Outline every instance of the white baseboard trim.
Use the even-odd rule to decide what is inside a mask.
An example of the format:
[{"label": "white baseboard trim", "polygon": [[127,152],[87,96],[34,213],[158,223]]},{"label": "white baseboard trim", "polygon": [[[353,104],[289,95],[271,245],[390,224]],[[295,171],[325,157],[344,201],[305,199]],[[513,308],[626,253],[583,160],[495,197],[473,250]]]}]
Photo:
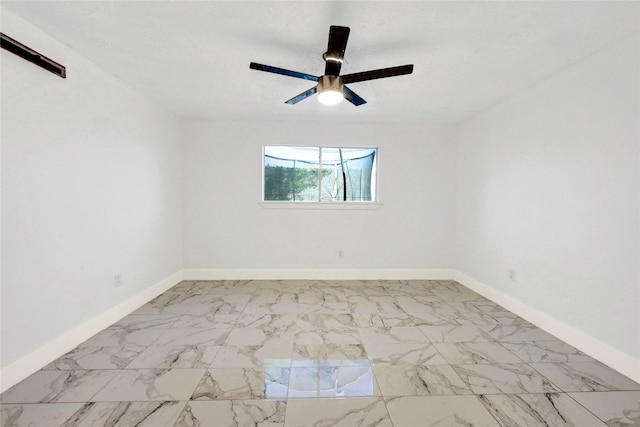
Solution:
[{"label": "white baseboard trim", "polygon": [[453,280],[454,274],[454,269],[184,269],[183,280]]},{"label": "white baseboard trim", "polygon": [[451,269],[186,269],[177,272],[63,335],[0,370],[0,394],[21,381],[91,337],[183,280],[434,280],[454,280],[509,310],[635,381],[640,383],[640,361],[568,325],[461,272]]},{"label": "white baseboard trim", "polygon": [[183,280],[181,270],[155,284],[72,330],[58,337],[18,360],[0,369],[0,394],[14,385],[31,375],[71,350],[97,333],[103,330]]},{"label": "white baseboard trim", "polygon": [[549,315],[503,293],[459,271],[454,271],[454,280],[505,308],[576,348],[586,354],[596,359],[633,380],[640,383],[640,361],[629,355],[571,326],[556,319]]},{"label": "white baseboard trim", "polygon": [[257,280],[261,279],[284,280],[404,280],[453,280],[454,271],[450,269],[185,269],[175,273],[72,330],[56,338],[18,360],[0,369],[0,394],[85,341],[183,280]]}]

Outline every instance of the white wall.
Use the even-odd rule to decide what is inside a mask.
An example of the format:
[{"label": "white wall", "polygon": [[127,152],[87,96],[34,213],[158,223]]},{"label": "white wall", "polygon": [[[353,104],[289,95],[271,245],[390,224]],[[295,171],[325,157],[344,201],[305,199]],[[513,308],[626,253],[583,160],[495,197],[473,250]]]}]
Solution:
[{"label": "white wall", "polygon": [[[461,125],[458,144],[457,187],[456,269],[537,310],[640,361],[640,209],[640,170],[639,45],[636,36],[593,56]],[[507,275],[510,268],[516,272],[516,281],[511,281]]]},{"label": "white wall", "polygon": [[[2,367],[6,366],[181,269],[181,223],[179,123],[176,118],[145,99],[115,78],[3,8],[1,31],[67,66],[68,77],[65,81],[2,49],[1,93],[2,141],[2,245],[1,305]],[[114,288],[115,274],[122,274],[123,286]]]},{"label": "white wall", "polygon": [[[454,192],[454,177],[455,135],[451,127],[422,125],[271,122],[190,120],[185,122],[183,146],[184,250],[185,268],[238,269],[285,268],[294,269],[317,268],[373,269],[396,268],[450,268],[453,262]],[[266,209],[260,206],[262,186],[262,148],[263,144],[373,146],[379,149],[379,189],[382,206],[377,210],[310,210]],[[344,251],[343,259],[338,258],[338,250]]]},{"label": "white wall", "polygon": [[[67,65],[69,78],[62,80],[2,50],[1,99],[2,254],[1,265],[1,359],[2,368],[183,268],[192,269],[334,269],[423,269],[452,267],[633,357],[640,360],[640,254],[639,76],[637,40],[629,40],[570,68],[461,125],[457,136],[454,127],[419,125],[183,120],[181,134],[176,119],[70,50],[2,8],[2,31]],[[381,207],[377,210],[291,210],[260,207],[262,144],[378,146]],[[112,276],[122,274],[123,286],[115,289]],[[508,270],[516,271],[516,281],[508,280]]]}]

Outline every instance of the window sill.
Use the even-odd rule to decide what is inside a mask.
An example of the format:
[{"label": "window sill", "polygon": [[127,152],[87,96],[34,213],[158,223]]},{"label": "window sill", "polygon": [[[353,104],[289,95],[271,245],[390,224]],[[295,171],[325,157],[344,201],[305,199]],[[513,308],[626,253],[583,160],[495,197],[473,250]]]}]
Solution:
[{"label": "window sill", "polygon": [[376,210],[383,206],[381,203],[367,202],[259,202],[258,204],[264,209],[296,209],[319,210]]}]

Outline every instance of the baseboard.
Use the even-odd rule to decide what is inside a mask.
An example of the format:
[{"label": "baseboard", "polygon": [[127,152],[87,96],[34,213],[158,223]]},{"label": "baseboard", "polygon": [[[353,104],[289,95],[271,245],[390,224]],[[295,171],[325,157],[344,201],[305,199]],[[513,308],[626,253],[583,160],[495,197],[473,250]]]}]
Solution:
[{"label": "baseboard", "polygon": [[0,370],[0,394],[85,341],[183,280],[333,280],[452,280],[454,273],[452,269],[186,269],[177,272],[63,335],[56,338],[34,351]]},{"label": "baseboard", "polygon": [[640,361],[629,355],[556,319],[549,315],[503,293],[459,271],[454,271],[454,280],[505,308],[592,357],[596,359],[635,381],[640,383]]},{"label": "baseboard", "polygon": [[184,269],[183,280],[453,280],[454,270],[450,269]]},{"label": "baseboard", "polygon": [[0,394],[21,381],[91,337],[183,280],[434,280],[454,280],[502,306],[578,349],[602,362],[635,381],[640,383],[640,361],[568,325],[461,272],[451,269],[186,269],[177,272],[65,334],[0,370]]},{"label": "baseboard", "polygon": [[1,393],[39,370],[99,332],[103,330],[178,283],[183,280],[181,270],[153,285],[65,334],[58,337],[38,349],[5,367],[0,370],[0,393]]}]

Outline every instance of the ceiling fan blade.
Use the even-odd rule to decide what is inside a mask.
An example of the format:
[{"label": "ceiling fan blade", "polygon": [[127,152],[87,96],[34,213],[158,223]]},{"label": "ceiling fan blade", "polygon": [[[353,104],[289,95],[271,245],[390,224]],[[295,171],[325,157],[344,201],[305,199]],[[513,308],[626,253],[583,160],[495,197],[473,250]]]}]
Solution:
[{"label": "ceiling fan blade", "polygon": [[413,70],[413,64],[406,65],[381,69],[367,71],[345,75],[342,76],[343,82],[345,84],[359,82],[369,80],[391,77],[400,75],[411,74]]},{"label": "ceiling fan blade", "polygon": [[325,75],[332,75],[337,76],[339,75],[350,31],[350,27],[332,26],[331,25],[329,34],[327,51],[323,57],[324,57],[326,63],[325,68]]},{"label": "ceiling fan blade", "polygon": [[317,86],[314,86],[314,87],[290,99],[285,102],[285,103],[290,104],[295,104],[311,96],[317,92]]},{"label": "ceiling fan blade", "polygon": [[303,79],[313,81],[317,81],[319,77],[314,76],[304,73],[293,71],[271,66],[250,62],[250,68],[256,70],[268,72]]},{"label": "ceiling fan blade", "polygon": [[351,90],[347,87],[343,85],[343,92],[345,99],[346,99],[354,105],[357,106],[361,105],[366,103],[366,101]]}]

